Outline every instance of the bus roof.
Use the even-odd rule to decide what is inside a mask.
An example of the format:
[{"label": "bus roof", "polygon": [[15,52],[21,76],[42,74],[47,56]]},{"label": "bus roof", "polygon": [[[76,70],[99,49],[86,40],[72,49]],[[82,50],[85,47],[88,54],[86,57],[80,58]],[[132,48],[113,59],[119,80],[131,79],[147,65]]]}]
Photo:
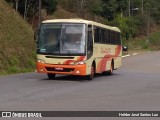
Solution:
[{"label": "bus roof", "polygon": [[41,23],[82,23],[89,24],[97,26],[108,29],[119,32],[121,32],[119,28],[115,27],[113,27],[106,25],[96,22],[82,19],[77,19],[79,18],[75,19],[58,19],[46,20]]}]

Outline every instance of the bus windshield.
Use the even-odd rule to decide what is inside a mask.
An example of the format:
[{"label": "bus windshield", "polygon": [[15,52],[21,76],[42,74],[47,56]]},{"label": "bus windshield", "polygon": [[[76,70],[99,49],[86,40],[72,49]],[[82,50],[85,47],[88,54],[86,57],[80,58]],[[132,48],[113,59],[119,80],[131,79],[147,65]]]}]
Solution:
[{"label": "bus windshield", "polygon": [[73,55],[85,54],[85,46],[86,42],[85,37],[86,39],[85,32],[85,24],[62,24],[64,23],[59,24],[55,24],[45,23],[47,24],[42,24],[41,27],[39,35],[38,46],[37,52],[40,54],[52,54],[52,55],[56,54],[61,55]]}]

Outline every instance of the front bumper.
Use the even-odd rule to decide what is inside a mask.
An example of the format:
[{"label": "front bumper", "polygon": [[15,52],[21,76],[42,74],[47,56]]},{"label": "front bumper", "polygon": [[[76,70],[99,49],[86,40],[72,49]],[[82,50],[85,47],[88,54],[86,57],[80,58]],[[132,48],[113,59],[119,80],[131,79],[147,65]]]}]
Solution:
[{"label": "front bumper", "polygon": [[40,73],[46,73],[61,74],[65,74],[76,75],[80,75],[82,76],[86,75],[86,66],[85,64],[81,65],[58,65],[46,64],[38,62],[37,61],[36,69],[37,67],[37,72]]}]

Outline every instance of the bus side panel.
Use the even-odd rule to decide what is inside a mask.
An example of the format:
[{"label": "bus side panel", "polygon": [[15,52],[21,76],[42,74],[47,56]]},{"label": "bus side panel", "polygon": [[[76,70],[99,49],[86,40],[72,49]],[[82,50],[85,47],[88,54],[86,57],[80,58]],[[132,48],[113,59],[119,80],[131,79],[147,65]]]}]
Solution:
[{"label": "bus side panel", "polygon": [[96,73],[101,73],[100,67],[101,65],[102,58],[96,58]]},{"label": "bus side panel", "polygon": [[117,53],[114,59],[114,69],[116,69],[120,67],[121,67],[122,63],[122,48],[123,47],[119,46],[118,45],[119,49],[121,49],[119,52],[119,54]]},{"label": "bus side panel", "polygon": [[86,75],[90,75],[91,74],[91,70],[92,64],[94,60],[95,59],[91,58],[90,59],[86,61]]},{"label": "bus side panel", "polygon": [[121,50],[121,46],[115,45],[110,45],[96,44],[95,42],[94,47],[94,51],[93,58],[95,59],[96,63],[96,73],[101,73],[105,71],[109,71],[111,68],[111,63],[113,59],[114,61],[114,67],[115,69],[120,67],[121,65],[121,54],[122,54]]},{"label": "bus side panel", "polygon": [[112,58],[111,57],[109,58],[102,58],[98,60],[97,59],[97,64],[96,73],[101,73],[105,71],[109,71],[111,66],[111,62]]},{"label": "bus side panel", "polygon": [[120,55],[119,58],[118,56],[115,60],[114,58],[114,69],[116,69],[120,67],[122,63],[122,59]]}]

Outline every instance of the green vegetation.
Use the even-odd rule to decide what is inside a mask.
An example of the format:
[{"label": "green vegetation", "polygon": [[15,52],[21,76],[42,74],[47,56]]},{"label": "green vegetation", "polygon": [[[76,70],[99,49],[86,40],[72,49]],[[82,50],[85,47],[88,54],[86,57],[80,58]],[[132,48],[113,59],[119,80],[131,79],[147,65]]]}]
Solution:
[{"label": "green vegetation", "polygon": [[[19,12],[19,13],[24,19],[25,20],[29,22],[27,23],[30,23],[35,30],[37,28],[39,24],[38,25],[39,21],[38,23],[39,15],[39,0],[5,0],[9,5],[15,9],[15,11]],[[57,4],[57,0],[41,0],[41,4],[42,14],[44,13],[44,15],[48,15],[53,14],[56,10]],[[42,18],[42,20],[46,19],[44,18],[43,17],[45,17],[46,16],[42,16]]]},{"label": "green vegetation", "polygon": [[0,45],[0,74],[7,74],[23,72],[33,71],[35,68],[35,45],[33,39],[33,31],[30,25],[22,19],[20,15],[16,13],[13,9],[8,6],[6,2],[2,1],[0,1]]},{"label": "green vegetation", "polygon": [[147,28],[149,21],[151,29],[150,30],[152,33],[152,29],[156,29],[155,27],[158,23],[159,25],[160,7],[159,0],[143,0],[143,4],[142,5],[142,0],[130,0],[130,11],[129,8],[129,0],[59,0],[58,5],[60,6],[64,9],[70,12],[75,13],[81,18],[97,21],[106,24],[119,27],[122,31],[125,35],[125,33],[129,33],[132,37],[136,37],[140,35],[146,35],[146,30],[143,28]]},{"label": "green vegetation", "polygon": [[[149,29],[150,33],[151,33],[155,30],[157,25],[159,25],[160,15],[160,7],[159,0],[41,0],[42,2],[42,17],[44,21],[44,19],[53,18],[68,18],[76,16],[77,17],[92,20],[103,23],[109,25],[116,26],[120,28],[122,32],[123,37],[127,34],[134,38],[135,37],[139,37],[137,36],[142,35],[146,36],[148,24],[149,24],[150,28]],[[36,17],[38,14],[38,0],[16,0],[15,1],[11,0],[4,0],[11,4],[15,10],[18,5],[17,10],[25,19],[25,15],[29,23],[32,23],[32,26],[38,26],[33,24],[33,23],[37,23],[37,19]],[[67,13],[68,11],[68,14],[64,14],[56,11],[60,10],[60,9]],[[54,17],[56,13],[57,17]],[[15,2],[18,1],[17,4]],[[26,10],[26,15],[25,13]]]},{"label": "green vegetation", "polygon": [[123,42],[126,47],[128,42],[129,52],[133,53],[131,52],[140,52],[151,51],[155,51],[160,50],[160,32],[155,32],[151,34],[150,33],[149,37],[138,37],[133,39],[132,37],[129,41],[125,41]]}]

